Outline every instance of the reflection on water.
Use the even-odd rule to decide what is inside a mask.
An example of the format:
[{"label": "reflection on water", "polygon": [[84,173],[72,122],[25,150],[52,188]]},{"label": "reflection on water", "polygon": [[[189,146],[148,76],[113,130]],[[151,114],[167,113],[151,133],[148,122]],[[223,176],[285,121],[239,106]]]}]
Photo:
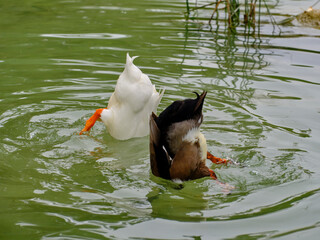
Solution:
[{"label": "reflection on water", "polygon": [[[7,230],[1,233],[5,238],[82,239],[127,239],[131,238],[162,239],[202,239],[223,238],[314,237],[318,229],[319,167],[318,159],[319,123],[319,34],[316,30],[297,26],[281,26],[281,30],[275,29],[264,8],[255,32],[240,25],[234,33],[229,31],[220,17],[209,26],[204,17],[210,10],[200,12],[196,19],[184,17],[185,1],[142,1],[138,3],[130,1],[64,2],[28,1],[23,3],[7,2],[0,12],[0,25],[2,30],[0,64],[1,87],[0,104],[0,187],[1,215],[0,226]],[[229,195],[221,186],[210,179],[176,183],[151,176],[149,162],[148,137],[119,142],[107,134],[104,125],[97,123],[89,134],[78,136],[87,117],[97,108],[105,107],[124,65],[126,52],[141,56],[135,62],[150,78],[157,87],[166,87],[166,93],[159,107],[161,111],[173,101],[194,96],[193,91],[207,90],[202,129],[208,141],[208,149],[217,156],[234,158],[242,165],[216,166],[206,162],[217,174],[219,179],[236,187]],[[287,0],[271,7],[279,19],[287,17],[298,3]]]}]

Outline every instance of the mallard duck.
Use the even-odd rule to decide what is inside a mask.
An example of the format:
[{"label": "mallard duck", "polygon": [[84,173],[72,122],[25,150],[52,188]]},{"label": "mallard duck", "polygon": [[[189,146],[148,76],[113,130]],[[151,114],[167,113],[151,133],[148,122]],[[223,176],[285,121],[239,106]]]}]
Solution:
[{"label": "mallard duck", "polygon": [[158,92],[157,92],[155,87],[151,82],[148,76],[141,71],[138,67],[133,64],[133,60],[137,57],[131,57],[127,54],[125,69],[124,70],[119,77],[114,91],[109,100],[107,108],[97,109],[95,113],[87,120],[85,126],[80,133],[81,134],[91,129],[97,120],[102,120],[111,136],[119,140],[125,140],[136,137],[142,137],[149,134],[149,118],[152,112],[156,112],[158,106],[164,93],[164,89]]},{"label": "mallard duck", "polygon": [[166,179],[179,179],[183,181],[201,178],[209,176],[214,179],[217,179],[216,174],[204,164],[207,158],[216,163],[227,163],[228,160],[215,157],[207,151],[207,146],[205,137],[200,131],[200,126],[203,120],[202,110],[204,100],[207,93],[205,90],[200,96],[198,93],[196,99],[187,99],[180,101],[175,101],[161,113],[158,118],[153,112],[150,118],[150,161],[152,173],[156,176]]}]

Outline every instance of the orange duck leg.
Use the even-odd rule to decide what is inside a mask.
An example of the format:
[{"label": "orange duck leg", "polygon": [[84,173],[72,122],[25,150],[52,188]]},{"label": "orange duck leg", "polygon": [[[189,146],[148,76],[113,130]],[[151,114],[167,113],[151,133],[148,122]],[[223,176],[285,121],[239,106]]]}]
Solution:
[{"label": "orange duck leg", "polygon": [[226,164],[230,162],[229,160],[223,158],[219,158],[212,155],[211,153],[207,152],[207,159],[211,160],[213,163],[218,164]]},{"label": "orange duck leg", "polygon": [[106,108],[100,108],[102,109],[97,109],[95,113],[86,121],[85,127],[81,130],[80,135],[81,135],[85,132],[90,130],[94,125],[97,120],[101,117],[101,114],[104,109],[108,109]]}]

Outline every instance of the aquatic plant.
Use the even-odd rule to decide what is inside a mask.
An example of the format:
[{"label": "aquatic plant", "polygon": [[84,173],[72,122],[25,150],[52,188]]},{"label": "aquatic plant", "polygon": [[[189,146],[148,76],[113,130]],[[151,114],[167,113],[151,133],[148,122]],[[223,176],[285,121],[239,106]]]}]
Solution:
[{"label": "aquatic plant", "polygon": [[192,12],[194,12],[200,9],[207,9],[212,6],[214,7],[211,14],[210,18],[208,19],[208,23],[210,26],[214,17],[218,18],[219,12],[224,10],[227,22],[229,28],[233,29],[237,27],[241,23],[248,27],[255,27],[256,21],[256,14],[260,17],[261,13],[261,8],[263,4],[267,12],[271,19],[271,23],[276,23],[275,22],[269,11],[269,6],[265,0],[246,0],[242,3],[238,0],[217,0],[214,2],[208,3],[201,6],[197,6],[197,0],[196,0],[195,4],[196,6],[192,8],[190,6],[189,0],[186,0],[187,12],[186,11],[188,18]]},{"label": "aquatic plant", "polygon": [[[271,22],[274,26],[287,24],[296,19],[303,25],[312,27],[319,28],[320,24],[320,10],[314,9],[312,8],[320,2],[320,0],[318,0],[311,6],[305,11],[297,15],[294,15],[279,22],[276,22],[270,11],[270,3],[267,4],[266,0],[245,0],[240,2],[239,0],[218,0],[211,2],[198,6],[198,0],[195,0],[195,7],[190,7],[189,0],[186,0],[186,4],[187,10],[186,14],[187,18],[195,18],[194,16],[190,17],[191,13],[194,13],[201,9],[209,9],[212,11],[210,16],[208,19],[208,23],[211,27],[214,16],[217,22],[218,21],[220,12],[224,11],[225,20],[227,23],[228,28],[234,31],[236,27],[241,24],[245,26],[246,28],[255,30],[256,24],[260,25],[260,16],[263,14],[267,14],[270,18]],[[258,21],[255,19],[258,15]],[[264,10],[262,13],[262,7]]]}]

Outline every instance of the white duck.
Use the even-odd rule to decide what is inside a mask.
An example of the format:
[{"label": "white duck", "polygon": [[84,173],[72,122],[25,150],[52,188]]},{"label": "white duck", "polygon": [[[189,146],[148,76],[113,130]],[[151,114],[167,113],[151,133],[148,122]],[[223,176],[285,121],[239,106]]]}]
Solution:
[{"label": "white duck", "polygon": [[130,57],[128,53],[127,54],[126,64],[124,70],[119,77],[114,91],[109,100],[107,108],[97,109],[91,118],[86,121],[86,126],[81,130],[80,134],[91,129],[97,120],[102,120],[111,136],[119,140],[124,140],[136,137],[142,137],[149,134],[149,119],[152,112],[156,112],[158,106],[164,93],[164,88],[158,93],[147,75],[143,73],[138,67],[133,64],[133,60],[137,57]]}]

